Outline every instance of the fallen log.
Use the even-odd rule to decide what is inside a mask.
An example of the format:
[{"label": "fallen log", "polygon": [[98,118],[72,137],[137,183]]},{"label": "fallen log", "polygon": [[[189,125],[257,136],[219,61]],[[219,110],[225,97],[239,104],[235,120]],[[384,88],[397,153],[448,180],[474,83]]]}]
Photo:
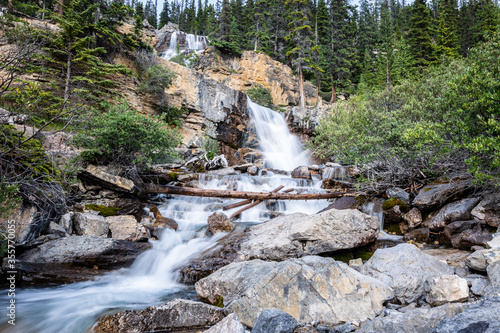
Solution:
[{"label": "fallen log", "polygon": [[199,189],[195,188],[187,188],[175,186],[162,186],[154,184],[143,184],[141,190],[141,194],[165,194],[180,195],[204,197],[211,197],[256,200],[270,200],[274,199],[279,200],[316,200],[343,197],[341,196],[349,195],[349,192],[334,192],[301,194],[261,192],[249,192],[225,190]]},{"label": "fallen log", "polygon": [[[243,212],[253,207],[254,207],[263,202],[263,200],[257,200],[252,203],[233,213],[230,217],[230,219],[234,219],[233,218],[238,216],[239,215]],[[280,191],[284,186],[282,185],[277,188],[271,191],[271,193],[275,193]],[[294,190],[292,189],[288,189],[283,192],[290,192]],[[239,203],[240,205],[243,203],[250,201],[251,200],[246,200],[244,201]]]},{"label": "fallen log", "polygon": [[[249,204],[253,203],[252,202],[251,200],[245,200],[240,202],[231,204],[229,205],[223,206],[223,211],[224,211],[239,207]],[[285,186],[281,185],[279,187],[271,191],[271,193],[275,193],[280,191],[280,190]],[[288,190],[287,190],[283,192],[292,192]]]}]

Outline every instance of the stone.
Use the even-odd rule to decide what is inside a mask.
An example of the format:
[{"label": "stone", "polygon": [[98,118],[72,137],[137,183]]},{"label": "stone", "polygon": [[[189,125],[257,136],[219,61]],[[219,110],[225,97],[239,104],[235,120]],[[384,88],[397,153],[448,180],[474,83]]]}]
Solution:
[{"label": "stone", "polygon": [[420,211],[416,208],[414,207],[408,212],[402,216],[403,220],[404,221],[400,224],[400,228],[403,234],[407,233],[407,232],[420,226],[423,220],[422,219],[422,215]]},{"label": "stone", "polygon": [[308,167],[306,166],[299,166],[292,171],[291,176],[292,178],[305,179],[311,179],[311,173]]},{"label": "stone", "polygon": [[216,212],[209,216],[207,221],[208,225],[208,231],[213,234],[215,234],[219,232],[231,232],[234,226],[230,219],[224,214],[222,213],[218,213]]},{"label": "stone", "polygon": [[122,215],[118,216],[112,216],[106,217],[106,221],[107,221],[109,225],[109,229],[111,233],[111,238],[119,240],[134,241],[142,241],[147,240],[149,236],[144,226],[138,223],[135,217],[130,215]]},{"label": "stone", "polygon": [[471,182],[467,180],[461,180],[442,184],[441,183],[428,185],[421,189],[418,195],[413,199],[412,205],[423,211],[428,211],[432,209],[438,208],[449,202],[459,199],[462,196],[472,187]]},{"label": "stone", "polygon": [[466,279],[453,275],[442,275],[442,276],[431,278],[425,281],[424,288],[426,301],[433,306],[439,306],[446,303],[457,302],[462,302],[467,300],[469,296],[469,287]]},{"label": "stone", "polygon": [[456,221],[446,226],[440,237],[439,242],[442,244],[456,248],[465,250],[469,250],[472,246],[481,245],[485,245],[488,241],[492,239],[492,235],[488,231],[484,222],[474,220],[472,221]]},{"label": "stone", "polygon": [[497,261],[487,266],[487,271],[488,277],[493,287],[500,287],[500,261]]},{"label": "stone", "polygon": [[97,215],[90,213],[75,213],[74,218],[74,223],[75,231],[78,235],[101,236],[108,236],[109,227],[108,223],[103,216]]},{"label": "stone", "polygon": [[23,244],[28,243],[32,241],[41,234],[42,230],[39,229],[45,229],[46,224],[45,227],[40,225],[39,213],[36,207],[32,205],[22,202],[12,213],[7,220],[15,220],[15,239],[17,244]]},{"label": "stone", "polygon": [[253,176],[257,175],[259,172],[259,168],[256,166],[252,166],[247,169],[247,173]]},{"label": "stone", "polygon": [[236,170],[234,168],[230,167],[227,167],[217,170],[208,171],[207,174],[215,174],[224,176],[235,175],[237,174]]},{"label": "stone", "polygon": [[206,299],[213,304],[223,299],[228,311],[237,313],[243,324],[253,327],[258,317],[264,308],[274,308],[286,312],[300,322],[317,320],[336,325],[344,322],[359,323],[373,318],[383,311],[383,302],[393,298],[394,294],[388,286],[377,280],[363,275],[343,263],[334,261],[333,259],[315,256],[308,256],[298,259],[291,259],[280,262],[266,262],[261,260],[233,263],[220,269],[209,276],[197,282],[195,286],[198,295]]},{"label": "stone", "polygon": [[472,281],[471,287],[470,289],[473,294],[477,296],[482,296],[486,287],[490,284],[489,283],[488,279],[484,278],[477,278]]},{"label": "stone", "polygon": [[388,188],[386,191],[386,194],[388,198],[394,198],[402,201],[406,204],[408,205],[409,203],[409,193],[405,192],[403,189],[396,187],[392,188]]},{"label": "stone", "polygon": [[448,224],[455,221],[462,221],[469,220],[471,216],[470,212],[479,201],[479,198],[468,198],[447,204],[436,212],[430,214],[428,218],[424,221],[424,225],[434,232],[442,230]]},{"label": "stone", "polygon": [[296,319],[287,313],[280,310],[271,308],[272,309],[264,309],[257,319],[251,333],[292,333],[295,328],[297,327],[298,323]]},{"label": "stone", "polygon": [[113,191],[130,193],[134,192],[135,188],[134,184],[131,180],[118,176],[112,174],[107,172],[96,166],[92,165],[88,165],[86,169],[78,176],[90,182],[98,185]]},{"label": "stone", "polygon": [[349,209],[358,209],[361,204],[361,201],[353,197],[344,196],[346,197],[341,197],[336,200],[318,213],[319,213],[332,209],[342,210]]},{"label": "stone", "polygon": [[494,249],[500,249],[500,234],[498,233],[491,236],[493,236],[493,239],[489,241],[485,244],[487,248]]},{"label": "stone", "polygon": [[476,251],[469,256],[467,258],[465,262],[466,265],[470,268],[474,270],[479,271],[486,272],[487,263],[486,262],[484,255],[485,250],[478,250],[480,251]]},{"label": "stone", "polygon": [[484,289],[482,297],[486,299],[487,298],[496,297],[500,297],[500,287],[494,287],[490,285],[489,285]]},{"label": "stone", "polygon": [[496,262],[500,261],[500,249],[489,249],[487,250],[483,250],[483,255],[488,266]]},{"label": "stone", "polygon": [[28,118],[28,116],[23,114],[19,114],[13,113],[3,108],[0,108],[0,125],[3,125],[24,124]]},{"label": "stone", "polygon": [[68,236],[65,229],[60,225],[54,222],[50,222],[49,226],[47,230],[47,233],[56,235],[62,237]]},{"label": "stone", "polygon": [[445,263],[432,257],[419,250],[415,245],[409,244],[401,244],[394,247],[385,249],[377,249],[371,258],[362,266],[361,273],[370,276],[379,280],[391,287],[394,291],[396,299],[403,304],[408,304],[415,301],[423,295],[424,289],[423,284],[427,279],[440,276],[446,274],[453,274],[453,269]]},{"label": "stone", "polygon": [[74,213],[73,212],[69,212],[61,216],[61,217],[58,222],[59,225],[63,227],[67,234],[71,235],[73,231],[73,217]]},{"label": "stone", "polygon": [[354,267],[359,267],[363,265],[363,262],[361,258],[356,258],[358,259],[353,259],[349,260],[349,266],[351,267],[356,266]]},{"label": "stone", "polygon": [[406,242],[411,240],[420,243],[429,243],[430,237],[430,233],[429,229],[425,228],[421,228],[410,231],[405,234],[404,234],[403,238]]},{"label": "stone", "polygon": [[468,305],[464,304],[446,304],[441,306],[432,308],[418,308],[402,313],[397,311],[390,315],[381,318],[377,318],[369,322],[362,326],[358,333],[398,333],[402,332],[409,333],[415,333],[432,332],[433,329],[438,326],[441,321],[446,318],[450,318],[464,311]]},{"label": "stone", "polygon": [[446,318],[440,322],[438,326],[434,329],[433,333],[480,333],[495,333],[500,332],[500,297],[492,297],[494,298],[483,299],[476,303],[471,305],[464,311],[450,318]]},{"label": "stone", "polygon": [[93,332],[120,333],[131,332],[150,332],[167,331],[183,329],[198,329],[214,325],[221,321],[225,316],[224,310],[220,308],[199,302],[179,299],[175,299],[165,304],[157,306],[153,306],[143,310],[132,310],[122,311],[112,315],[108,315],[100,319],[93,328]]},{"label": "stone", "polygon": [[163,217],[159,210],[155,205],[150,208],[150,212],[153,213],[155,220],[153,226],[157,228],[170,228],[174,230],[178,230],[178,225],[176,221],[170,218]]},{"label": "stone", "polygon": [[472,216],[479,220],[485,221],[488,224],[493,227],[500,227],[500,196],[497,192],[493,194],[487,195],[485,197],[471,212]]},{"label": "stone", "polygon": [[209,329],[202,333],[244,333],[246,332],[245,328],[241,322],[236,314],[232,313],[223,319],[217,324]]}]

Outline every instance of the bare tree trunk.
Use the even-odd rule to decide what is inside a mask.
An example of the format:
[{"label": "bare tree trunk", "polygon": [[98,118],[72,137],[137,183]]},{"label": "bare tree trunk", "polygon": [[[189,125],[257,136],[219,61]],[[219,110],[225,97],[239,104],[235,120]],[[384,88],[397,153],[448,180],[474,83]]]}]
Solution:
[{"label": "bare tree trunk", "polygon": [[387,52],[386,61],[386,79],[387,89],[390,90],[391,83],[390,81],[389,64],[389,55]]},{"label": "bare tree trunk", "polygon": [[305,98],[305,92],[303,75],[302,68],[299,64],[298,66],[299,78],[299,87],[300,101],[300,105],[301,107],[305,107],[306,103]]},{"label": "bare tree trunk", "polygon": [[332,83],[332,92],[331,103],[335,103],[337,98],[336,84],[334,83]]},{"label": "bare tree trunk", "polygon": [[64,95],[64,99],[66,102],[69,98],[70,92],[69,93],[70,88],[71,74],[71,64],[72,60],[71,53],[71,44],[69,41],[68,45],[67,54],[67,70]]},{"label": "bare tree trunk", "polygon": [[63,14],[63,1],[65,0],[58,0],[57,13],[62,16]]}]

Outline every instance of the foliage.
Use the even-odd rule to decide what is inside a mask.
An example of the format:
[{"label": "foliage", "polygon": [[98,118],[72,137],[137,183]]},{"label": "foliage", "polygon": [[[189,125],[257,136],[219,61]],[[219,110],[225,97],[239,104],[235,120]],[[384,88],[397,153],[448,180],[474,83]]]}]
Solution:
[{"label": "foliage", "polygon": [[211,160],[217,156],[219,151],[219,148],[217,140],[211,138],[207,136],[206,138],[205,136],[204,148],[206,152],[206,156],[208,160]]},{"label": "foliage", "polygon": [[19,192],[19,185],[6,182],[2,179],[0,179],[0,219],[7,219],[14,209],[14,208],[20,204],[21,200],[17,195]]},{"label": "foliage", "polygon": [[175,73],[159,64],[156,64],[146,69],[143,73],[143,79],[139,87],[139,91],[145,92],[156,95],[163,94],[164,89],[168,87],[172,82],[175,77]]},{"label": "foliage", "polygon": [[121,208],[104,206],[105,205],[89,204],[88,204],[84,206],[86,209],[95,211],[99,212],[99,215],[106,217],[111,216],[115,216],[117,213]]},{"label": "foliage", "polygon": [[251,88],[246,91],[246,93],[250,98],[253,102],[257,103],[257,104],[269,107],[269,106],[273,105],[273,100],[269,89],[265,88],[262,86],[257,84]]},{"label": "foliage", "polygon": [[225,54],[230,54],[234,55],[241,56],[242,52],[240,48],[235,44],[230,42],[219,40],[211,40],[210,45],[214,46],[216,49]]},{"label": "foliage", "polygon": [[158,107],[158,111],[159,111],[163,118],[168,124],[173,125],[179,127],[183,124],[182,123],[181,117],[185,114],[190,112],[186,109],[186,108],[167,105],[163,105]]},{"label": "foliage", "polygon": [[140,167],[169,161],[176,155],[173,149],[180,143],[180,137],[177,131],[173,130],[166,126],[162,118],[156,116],[146,117],[129,108],[128,104],[124,103],[107,106],[108,111],[94,118],[90,127],[85,133],[81,133],[74,138],[73,142],[78,147],[86,149],[81,155],[84,160],[102,164],[113,163],[124,166],[135,165]]}]

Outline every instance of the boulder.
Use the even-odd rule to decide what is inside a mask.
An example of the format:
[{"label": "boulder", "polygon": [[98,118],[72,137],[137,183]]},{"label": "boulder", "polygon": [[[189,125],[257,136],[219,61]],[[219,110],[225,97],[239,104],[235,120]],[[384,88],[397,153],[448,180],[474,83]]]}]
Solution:
[{"label": "boulder", "polygon": [[486,228],[486,224],[483,222],[472,220],[474,221],[456,221],[446,226],[439,240],[440,243],[449,246],[460,249],[467,250],[476,245],[484,245],[493,238]]},{"label": "boulder", "polygon": [[236,175],[237,173],[235,169],[231,167],[227,167],[217,170],[208,171],[207,174],[215,174],[223,176]]},{"label": "boulder", "polygon": [[63,227],[67,234],[71,235],[73,231],[73,217],[74,213],[72,211],[61,216],[60,220],[58,222],[59,225]]},{"label": "boulder", "polygon": [[230,232],[233,228],[233,224],[231,221],[225,214],[215,212],[217,213],[214,213],[208,217],[208,231],[213,234],[220,232]]},{"label": "boulder", "polygon": [[474,218],[484,221],[491,226],[496,227],[500,227],[500,197],[498,193],[496,193],[487,196],[473,209],[471,213]]},{"label": "boulder", "polygon": [[65,229],[60,225],[54,222],[50,222],[49,226],[47,230],[47,233],[52,234],[57,236],[62,237],[68,236]]},{"label": "boulder", "polygon": [[244,333],[246,332],[245,328],[241,322],[236,314],[232,313],[223,319],[217,324],[209,329],[202,333]]},{"label": "boulder", "polygon": [[403,239],[406,241],[414,241],[420,243],[429,243],[430,237],[430,233],[429,229],[425,228],[420,228],[411,231],[404,234]]},{"label": "boulder", "polygon": [[311,173],[308,167],[306,166],[299,166],[292,171],[291,176],[292,178],[305,179],[311,179]]},{"label": "boulder", "polygon": [[403,201],[405,204],[409,205],[409,193],[405,192],[403,189],[396,187],[392,188],[388,188],[386,191],[386,194],[388,198],[394,198]]},{"label": "boulder", "polygon": [[339,198],[322,210],[319,213],[332,209],[342,210],[349,209],[357,209],[361,205],[361,201],[353,197],[345,196]]},{"label": "boulder", "polygon": [[247,173],[254,176],[258,174],[259,170],[260,169],[256,166],[253,165],[251,166],[247,169]]},{"label": "boulder", "polygon": [[109,229],[109,224],[103,216],[97,215],[90,213],[75,213],[74,218],[74,227],[77,234],[82,236],[86,235],[91,236],[107,236]]},{"label": "boulder", "polygon": [[497,230],[497,234],[492,235],[492,240],[489,241],[485,244],[487,248],[494,249],[500,249],[500,235]]},{"label": "boulder", "polygon": [[297,320],[289,314],[280,310],[271,308],[272,309],[264,309],[257,319],[251,333],[292,333],[298,324]]},{"label": "boulder", "polygon": [[434,329],[433,333],[469,333],[495,333],[500,332],[500,297],[492,297],[494,298],[484,299],[470,306],[464,311],[450,318],[446,318],[440,322],[438,326]]},{"label": "boulder", "polygon": [[40,222],[39,213],[36,207],[24,202],[15,209],[9,217],[9,220],[15,220],[15,239],[17,244],[24,244],[30,242],[40,235],[41,231],[40,229],[44,229],[44,226],[39,226]]},{"label": "boulder", "polygon": [[408,304],[415,301],[422,296],[424,289],[423,283],[428,279],[446,274],[453,274],[453,269],[445,263],[432,257],[422,252],[415,246],[411,244],[401,244],[391,248],[376,250],[372,257],[362,266],[361,273],[370,276],[379,280],[390,286],[394,291],[397,300],[404,304]]},{"label": "boulder", "polygon": [[473,279],[471,285],[470,289],[473,294],[478,296],[482,296],[486,287],[489,285],[489,280],[483,277],[481,278],[477,278]]},{"label": "boulder", "polygon": [[170,228],[174,230],[178,230],[178,225],[176,221],[170,218],[163,217],[159,210],[156,206],[151,206],[150,210],[153,214],[156,220],[153,226],[157,228]]},{"label": "boulder", "polygon": [[404,313],[395,311],[389,315],[381,318],[377,318],[369,322],[362,326],[358,333],[398,333],[402,332],[409,333],[418,333],[431,332],[443,319],[452,317],[464,311],[469,306],[465,304],[447,304],[433,308],[419,308],[408,311]]},{"label": "boulder", "polygon": [[468,198],[453,202],[446,205],[436,212],[430,214],[428,218],[424,222],[424,226],[428,227],[432,231],[439,231],[443,229],[448,224],[455,221],[462,221],[469,220],[471,216],[471,211],[474,207],[480,200],[477,198]]},{"label": "boulder", "polygon": [[135,187],[134,183],[130,180],[119,176],[114,175],[103,170],[103,169],[93,165],[88,165],[87,168],[78,176],[82,179],[113,191],[131,193],[135,191]]},{"label": "boulder", "polygon": [[152,246],[148,243],[140,243],[121,241],[95,236],[70,236],[59,239],[49,241],[33,249],[27,251],[20,256],[19,260],[24,262],[37,263],[71,264],[77,266],[92,267],[97,264],[100,268],[118,268],[133,262],[138,255]]},{"label": "boulder", "polygon": [[422,219],[422,215],[420,211],[416,208],[412,208],[411,210],[402,216],[403,220],[403,221],[400,225],[401,232],[404,234],[411,230],[416,228],[420,226],[423,220]]},{"label": "boulder", "polygon": [[487,266],[487,271],[488,277],[493,287],[500,287],[500,261],[497,261]]},{"label": "boulder", "polygon": [[467,300],[469,296],[469,287],[466,279],[453,275],[443,275],[438,277],[427,279],[424,286],[426,301],[433,306],[439,306],[446,303],[457,302],[462,302]]},{"label": "boulder", "polygon": [[484,255],[485,250],[478,250],[473,253],[469,256],[467,258],[465,262],[466,265],[470,268],[474,270],[479,271],[486,272],[487,263],[486,262]]},{"label": "boulder", "polygon": [[119,240],[134,241],[142,241],[147,240],[149,236],[144,226],[138,223],[135,217],[130,215],[122,215],[118,216],[112,216],[105,218],[109,225],[109,229],[111,233],[111,238]]},{"label": "boulder", "polygon": [[472,187],[471,182],[467,180],[461,180],[453,182],[441,184],[443,183],[432,184],[428,185],[421,189],[418,195],[413,199],[412,205],[423,211],[428,211],[432,209],[438,208],[449,202],[459,199]]},{"label": "boulder", "polygon": [[383,310],[383,302],[393,297],[393,292],[387,285],[375,279],[362,275],[345,264],[337,262],[332,259],[315,256],[308,256],[300,259],[291,259],[281,262],[267,262],[260,260],[254,260],[246,262],[233,263],[217,271],[196,283],[195,287],[198,294],[212,303],[223,301],[228,311],[237,313],[243,324],[253,327],[258,317],[265,308],[274,308],[286,312],[300,322],[318,320],[333,324],[348,322],[358,323],[373,318]]},{"label": "boulder", "polygon": [[486,249],[488,250],[483,250],[483,254],[487,265],[490,265],[496,262],[500,261],[500,249]]},{"label": "boulder", "polygon": [[122,311],[112,315],[105,316],[99,320],[92,330],[97,333],[148,332],[169,331],[183,329],[198,329],[215,325],[223,319],[225,314],[223,309],[203,303],[180,299],[176,299],[165,304],[158,306],[153,306],[143,310],[132,310]]}]

